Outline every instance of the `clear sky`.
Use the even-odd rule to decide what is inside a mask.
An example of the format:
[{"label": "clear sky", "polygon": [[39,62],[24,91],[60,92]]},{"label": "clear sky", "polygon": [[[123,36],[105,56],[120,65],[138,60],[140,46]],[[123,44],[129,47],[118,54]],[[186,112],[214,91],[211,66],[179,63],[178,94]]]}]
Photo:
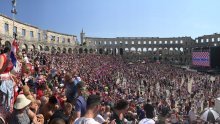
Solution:
[{"label": "clear sky", "polygon": [[[73,34],[78,36],[82,29],[83,28],[87,36],[98,37],[132,37],[136,36],[149,37],[167,37],[190,36],[194,38],[206,34],[220,33],[220,0],[17,0],[17,9],[18,13],[16,17],[18,20],[38,27],[64,33]],[[11,8],[11,0],[0,0],[0,13],[1,13],[10,17],[12,16],[10,12]]]}]

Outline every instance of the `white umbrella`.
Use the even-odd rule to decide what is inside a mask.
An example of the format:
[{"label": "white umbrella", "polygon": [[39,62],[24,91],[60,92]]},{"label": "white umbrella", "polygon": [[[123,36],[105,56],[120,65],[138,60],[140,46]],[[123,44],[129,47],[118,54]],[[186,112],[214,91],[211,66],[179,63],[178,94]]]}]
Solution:
[{"label": "white umbrella", "polygon": [[219,114],[214,110],[212,109],[214,108],[209,108],[205,110],[201,115],[201,119],[208,122],[212,122],[216,120],[219,116]]}]

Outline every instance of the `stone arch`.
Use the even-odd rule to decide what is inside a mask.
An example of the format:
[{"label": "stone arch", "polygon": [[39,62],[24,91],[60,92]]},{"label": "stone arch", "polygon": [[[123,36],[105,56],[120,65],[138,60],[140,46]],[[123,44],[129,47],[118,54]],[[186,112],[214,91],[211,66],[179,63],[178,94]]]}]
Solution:
[{"label": "stone arch", "polygon": [[[177,54],[175,55],[180,54],[180,51],[178,47],[175,47],[174,50],[173,54]],[[174,59],[179,61],[179,58],[176,58]]]},{"label": "stone arch", "polygon": [[72,50],[73,52],[72,48],[69,48],[68,51],[69,54],[72,54]]},{"label": "stone arch", "polygon": [[88,53],[88,49],[86,47],[84,50],[84,53]]},{"label": "stone arch", "polygon": [[38,45],[38,49],[39,51],[43,51],[43,47],[40,45]]},{"label": "stone arch", "polygon": [[59,52],[61,52],[61,48],[59,47],[57,47],[57,52],[61,53]]},{"label": "stone arch", "polygon": [[113,48],[110,49],[110,54],[113,54]]},{"label": "stone arch", "polygon": [[124,50],[122,49],[124,48],[120,48],[119,50],[119,54],[122,55],[123,55]]},{"label": "stone arch", "polygon": [[175,50],[178,51],[180,50],[176,47]]},{"label": "stone arch", "polygon": [[110,54],[110,48],[107,48],[107,54]]},{"label": "stone arch", "polygon": [[99,50],[99,54],[103,54],[103,49],[101,47]]},{"label": "stone arch", "polygon": [[104,52],[107,56],[108,52],[108,49],[106,48],[104,48]]},{"label": "stone arch", "polygon": [[147,52],[147,48],[143,48],[143,52]]},{"label": "stone arch", "polygon": [[34,52],[36,49],[35,45],[33,43],[32,45]]},{"label": "stone arch", "polygon": [[65,47],[63,49],[63,53],[66,53],[67,51]]},{"label": "stone arch", "polygon": [[164,55],[165,54],[168,54],[169,52],[167,47],[166,46],[163,50]]},{"label": "stone arch", "polygon": [[45,46],[44,49],[44,51],[49,51],[50,50],[48,46]]},{"label": "stone arch", "polygon": [[83,48],[79,48],[79,54],[83,53]]},{"label": "stone arch", "polygon": [[5,43],[5,47],[7,47],[11,48],[11,44],[10,41],[6,41]]},{"label": "stone arch", "polygon": [[163,50],[160,46],[160,48],[158,48],[159,55],[162,55],[163,54]]},{"label": "stone arch", "polygon": [[125,52],[129,52],[129,48],[125,48]]},{"label": "stone arch", "polygon": [[51,53],[55,53],[56,51],[55,47],[53,46],[52,45],[51,52]]},{"label": "stone arch", "polygon": [[173,54],[174,49],[172,47],[170,48],[169,49],[169,54]]},{"label": "stone arch", "polygon": [[35,51],[36,49],[35,45],[33,43],[30,47],[31,52],[32,51]]},{"label": "stone arch", "polygon": [[21,49],[27,52],[28,50],[28,45],[27,44],[23,44],[21,47]]},{"label": "stone arch", "polygon": [[180,52],[184,52],[182,51],[184,50],[182,46],[180,49]]},{"label": "stone arch", "polygon": [[136,48],[135,47],[131,47],[130,50],[132,52],[136,52]]},{"label": "stone arch", "polygon": [[142,52],[142,48],[138,48],[137,51],[138,52]]},{"label": "stone arch", "polygon": [[113,50],[115,51],[115,55],[118,55],[119,54],[119,50],[120,49],[116,48]]},{"label": "stone arch", "polygon": [[93,49],[91,48],[89,51],[89,53],[93,53]]}]

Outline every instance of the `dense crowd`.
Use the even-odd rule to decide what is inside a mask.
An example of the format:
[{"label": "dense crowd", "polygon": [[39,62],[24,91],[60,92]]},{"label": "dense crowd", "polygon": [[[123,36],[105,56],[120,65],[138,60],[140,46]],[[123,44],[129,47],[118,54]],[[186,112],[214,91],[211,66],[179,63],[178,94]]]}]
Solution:
[{"label": "dense crowd", "polygon": [[[16,71],[7,60],[9,50],[5,49],[4,54],[1,54],[0,70],[1,74],[1,84],[0,88],[1,92],[0,115],[2,123],[5,121],[10,124],[27,124],[31,123],[42,124],[100,124],[133,124],[137,123],[142,124],[152,124],[156,123],[161,124],[201,124],[205,122],[200,119],[199,115],[205,108],[214,106],[214,99],[220,96],[220,76],[190,71],[167,64],[152,62],[145,60],[134,62],[126,61],[120,56],[89,54],[63,54],[65,53],[50,54],[38,52],[31,52],[27,53],[23,52],[17,55],[17,61],[20,62],[21,71]],[[10,76],[5,75],[10,71]]]}]

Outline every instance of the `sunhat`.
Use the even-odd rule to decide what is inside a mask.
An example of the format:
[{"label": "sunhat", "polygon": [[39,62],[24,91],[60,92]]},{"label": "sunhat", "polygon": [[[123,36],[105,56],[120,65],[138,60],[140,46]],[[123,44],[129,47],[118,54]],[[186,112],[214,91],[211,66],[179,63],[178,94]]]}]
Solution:
[{"label": "sunhat", "polygon": [[14,105],[14,108],[18,110],[21,109],[25,108],[27,106],[31,103],[31,100],[27,99],[24,94],[21,94],[17,96],[16,101]]}]

